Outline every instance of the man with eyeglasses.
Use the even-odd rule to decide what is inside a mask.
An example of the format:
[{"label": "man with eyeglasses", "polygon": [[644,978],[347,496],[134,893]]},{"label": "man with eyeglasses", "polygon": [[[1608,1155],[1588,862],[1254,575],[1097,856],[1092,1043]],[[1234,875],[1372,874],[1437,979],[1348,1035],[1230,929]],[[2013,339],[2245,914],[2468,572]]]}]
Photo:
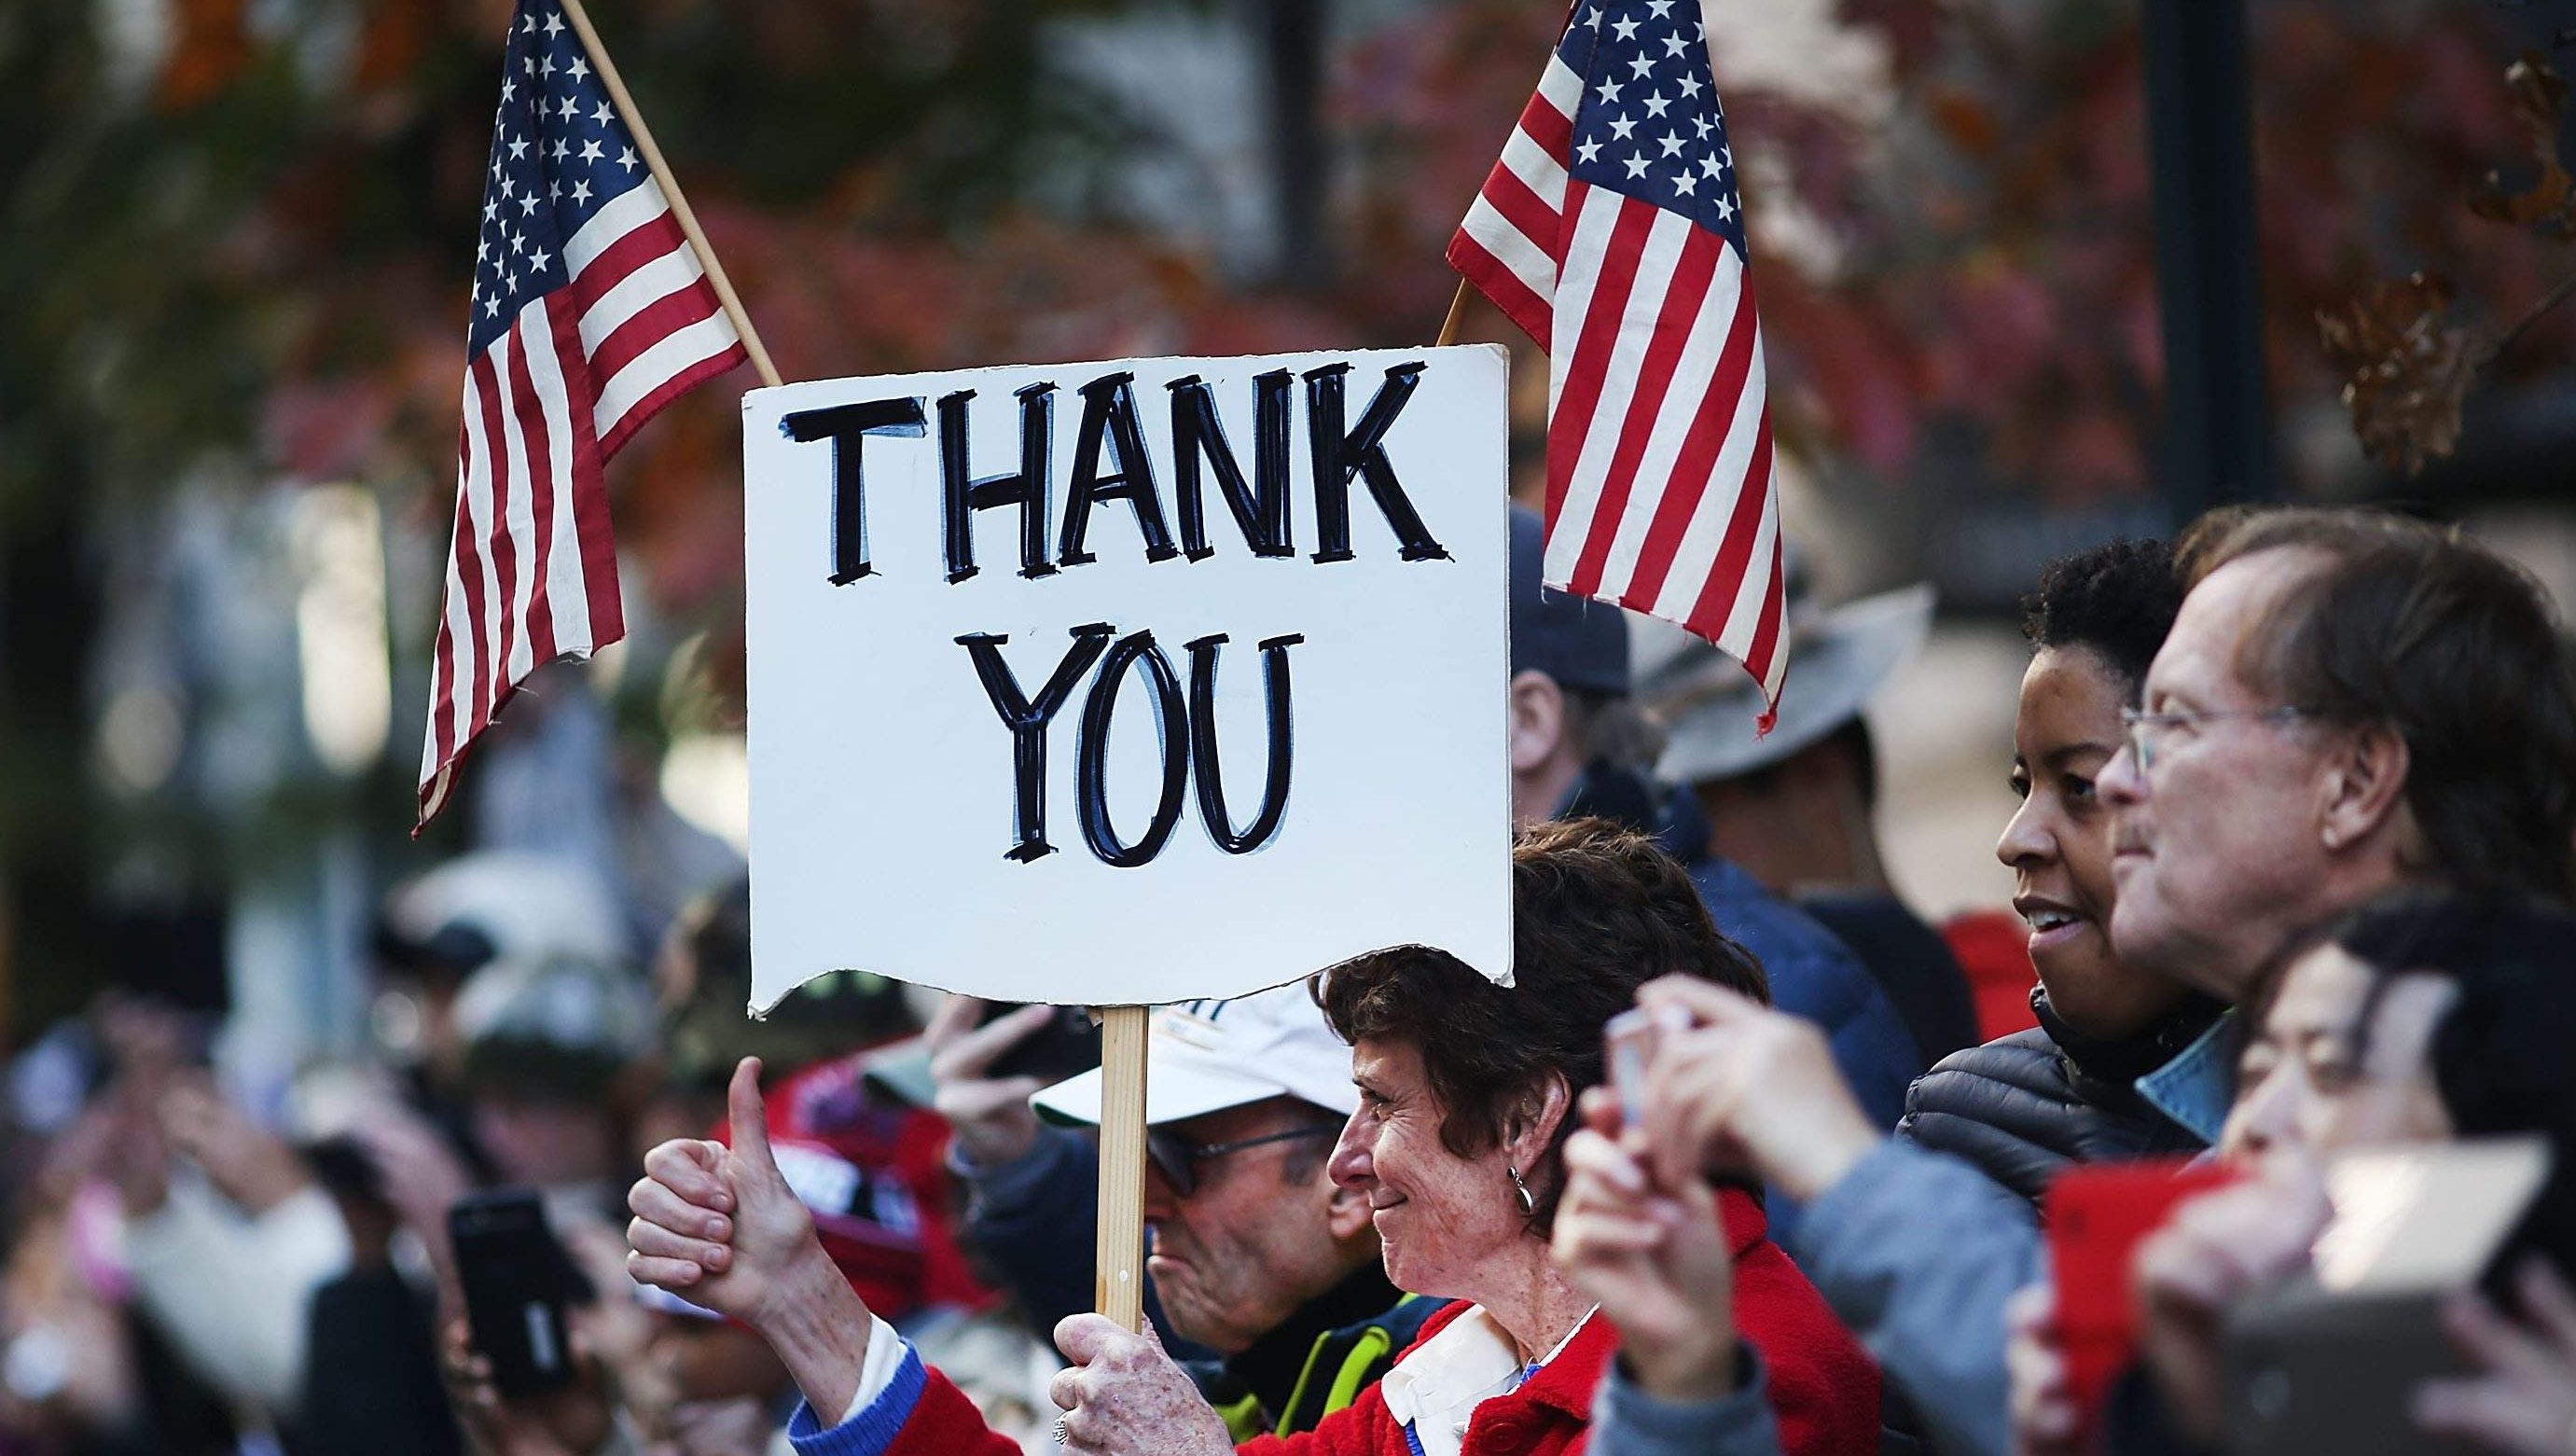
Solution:
[{"label": "man with eyeglasses", "polygon": [[2238,999],[2291,935],[2398,883],[2427,882],[2565,898],[2569,894],[2570,820],[2576,817],[2576,716],[2546,597],[2528,576],[2488,550],[2421,523],[2377,512],[2281,510],[2213,520],[2185,544],[2190,594],[2147,679],[2125,753],[2101,776],[2099,791],[2116,815],[2118,901],[2111,929],[2123,960]]},{"label": "man with eyeglasses", "polygon": [[[2272,509],[2213,513],[2188,533],[2177,555],[2187,594],[2128,720],[2128,740],[2095,782],[2116,819],[2111,947],[2124,966],[2191,983],[2230,1003],[2244,999],[2302,932],[2408,882],[2565,901],[2576,888],[2576,693],[2540,586],[2498,555],[2437,528],[2377,510]],[[2028,1206],[1960,1159],[1885,1139],[1827,1073],[1825,1049],[1793,1022],[1762,1012],[1685,1034],[1705,1048],[1706,1085],[1677,1089],[1659,1116],[1679,1141],[1727,1149],[1807,1207],[1791,1246],[1803,1269],[1911,1397],[1945,1454],[2007,1450],[2004,1304],[2042,1273],[2040,1235]],[[2230,1019],[2137,1084],[2138,1091],[2177,1123],[2211,1140],[2233,1099],[2238,1039]]]},{"label": "man with eyeglasses", "polygon": [[[1402,1297],[1385,1278],[1367,1201],[1326,1176],[1326,1158],[1357,1101],[1348,1047],[1331,1033],[1303,983],[1233,999],[1186,1002],[1156,1011],[1148,1047],[1147,1312],[1167,1341],[1200,1347],[1208,1356],[1183,1362],[1237,1439],[1306,1430],[1377,1379],[1441,1302]],[[1096,1147],[1072,1127],[1097,1124],[1101,1076],[1097,1069],[1039,1091],[1026,1079],[988,1075],[1010,1045],[1033,1029],[1047,1008],[1031,1008],[962,1034],[942,1035],[932,1063],[941,1107],[957,1129],[952,1162],[974,1191],[967,1238],[997,1266],[1039,1330],[1089,1306]]]}]

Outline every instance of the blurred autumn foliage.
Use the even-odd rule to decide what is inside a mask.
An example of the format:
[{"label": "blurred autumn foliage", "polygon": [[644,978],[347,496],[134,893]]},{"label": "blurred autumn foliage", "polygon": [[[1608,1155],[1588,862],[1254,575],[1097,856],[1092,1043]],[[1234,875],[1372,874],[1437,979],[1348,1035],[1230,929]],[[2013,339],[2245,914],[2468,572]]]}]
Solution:
[{"label": "blurred autumn foliage", "polygon": [[[184,817],[201,879],[243,877],[328,827],[399,830],[453,486],[468,272],[509,0],[0,0],[0,762],[0,903],[73,905],[112,856],[168,881],[181,837],[131,834],[134,812]],[[1128,354],[1427,344],[1452,294],[1441,250],[1526,99],[1565,14],[1565,0],[589,0],[593,15],[782,369],[793,378]],[[1702,0],[1748,206],[1777,437],[1841,557],[1875,553],[1855,587],[1931,575],[1950,606],[2003,607],[2047,555],[2160,519],[2153,469],[2163,389],[2139,7],[2179,0]],[[2341,497],[2390,490],[2388,472],[2481,440],[2481,401],[2526,400],[2519,451],[2426,482],[2528,492],[2557,486],[2576,310],[2557,310],[2576,188],[2556,151],[2564,87],[2521,49],[2547,43],[2576,0],[2250,0],[2265,352],[2288,490]],[[270,547],[282,482],[357,482],[387,516],[392,739],[367,780],[318,782],[302,810],[242,793],[126,803],[98,788],[112,606],[170,616],[141,723],[179,737],[233,698],[284,699],[300,668],[272,619],[226,616],[297,570]],[[675,733],[724,727],[740,705],[739,371],[666,411],[610,468],[633,605],[661,628],[613,677],[641,794]],[[230,556],[219,599],[137,589],[177,517]],[[1302,119],[1263,92],[1284,37],[1322,33],[1320,102]],[[1532,473],[1546,395],[1544,360],[1515,338],[1516,465]],[[1277,250],[1192,222],[1247,193]],[[285,706],[226,743],[293,733]],[[1476,308],[1466,338],[1509,338],[1509,324]],[[255,813],[282,821],[257,840],[231,832]]]},{"label": "blurred autumn foliage", "polygon": [[[2133,6],[1902,0],[1785,0],[1772,6],[1710,6],[1718,72],[1741,143],[1775,402],[1783,435],[1807,458],[1855,462],[1881,489],[1923,488],[1941,478],[1926,453],[1962,453],[1979,488],[2060,506],[2148,496],[2161,381],[2140,37]],[[2503,73],[2514,48],[2491,8],[2453,3],[2273,3],[2253,5],[2256,137],[2267,348],[2275,407],[2286,416],[2332,407],[2350,365],[2319,347],[2316,320],[2328,311],[2392,307],[2350,302],[2388,277],[2430,264],[2473,278],[2509,317],[2559,271],[2543,233],[2565,227],[2565,172],[2512,199],[2533,231],[2492,228],[2469,209],[2471,183],[2505,157],[2555,151],[2557,113]],[[1417,256],[1436,245],[1483,169],[1557,17],[1553,6],[1495,2],[1452,4],[1360,51],[1344,72],[1362,183],[1353,228],[1372,257]],[[2516,379],[2563,367],[2576,340],[2568,320],[2548,320],[2499,366]],[[2467,373],[2449,339],[2417,330],[2429,358],[2405,395],[2434,402]],[[2351,455],[2292,461],[2295,489],[2351,491],[2359,461]],[[1811,61],[1855,33],[1873,44],[1882,63],[1836,73]],[[1798,65],[1753,67],[1766,30],[1792,32]],[[1428,304],[1410,293],[1387,301],[1420,318]]]},{"label": "blurred autumn foliage", "polygon": [[2318,325],[2328,352],[2351,373],[2343,394],[2361,447],[2370,457],[2412,476],[2428,458],[2452,454],[2459,439],[2463,401],[2481,358],[2467,331],[2444,320],[2455,298],[2455,287],[2442,275],[2418,272],[2403,280],[2382,283],[2338,310],[2319,310]]},{"label": "blurred autumn foliage", "polygon": [[[2431,459],[2452,454],[2459,443],[2465,399],[2477,376],[2576,291],[2576,265],[2562,264],[2562,279],[2500,328],[2458,322],[2449,314],[2458,289],[2445,274],[2418,271],[2401,281],[2381,282],[2339,310],[2321,309],[2316,317],[2327,350],[2349,375],[2342,394],[2358,441],[2371,460],[2412,477]],[[2568,90],[2565,80],[2539,53],[2525,52],[2502,77],[2513,122],[2535,171],[2532,181],[2517,191],[2491,171],[2470,190],[2465,206],[2474,216],[2559,243],[2576,236],[2576,181],[2559,158]],[[2494,297],[2491,307],[2514,307],[2509,297]]]},{"label": "blurred autumn foliage", "polygon": [[[600,0],[596,19],[789,378],[1036,358],[1427,341],[1450,292],[1439,250],[1519,109],[1564,13],[1555,0],[1340,0],[1319,127],[1335,166],[1325,229],[1339,274],[1318,288],[1265,285],[1122,213],[1113,183],[1124,167],[1187,146],[1052,57],[1053,26],[1107,15],[1248,17],[1252,0]],[[0,6],[0,271],[0,511],[147,491],[220,454],[252,475],[410,482],[405,508],[434,523],[448,511],[465,283],[505,0],[102,0]],[[1899,492],[1964,459],[1978,488],[2046,506],[2148,498],[2160,365],[2135,7],[2026,0],[1780,0],[1709,7],[1718,72],[1740,140],[1781,438]],[[2319,349],[2316,319],[2332,313],[2348,350],[2418,349],[2456,371],[2427,289],[2371,294],[2377,279],[2434,267],[2508,309],[2542,294],[2559,269],[2533,228],[2496,227],[2464,207],[2469,181],[2536,144],[2531,95],[2498,82],[2506,44],[2489,9],[2421,0],[2278,0],[2254,7],[2266,331],[2275,399],[2285,413],[2330,406],[2355,363]],[[648,429],[615,469],[622,533],[657,600],[682,612],[728,595],[739,569],[733,394],[745,370]],[[2546,319],[2496,363],[2509,376],[2560,367],[2576,335]],[[2488,199],[2565,231],[2567,174],[2545,168],[2536,189]],[[118,32],[136,14],[160,17],[155,37]]]}]

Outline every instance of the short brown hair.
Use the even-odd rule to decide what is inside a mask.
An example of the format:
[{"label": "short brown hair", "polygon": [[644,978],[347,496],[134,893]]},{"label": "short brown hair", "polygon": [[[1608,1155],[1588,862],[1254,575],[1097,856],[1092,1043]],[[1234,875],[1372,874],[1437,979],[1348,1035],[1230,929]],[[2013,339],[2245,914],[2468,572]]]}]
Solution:
[{"label": "short brown hair", "polygon": [[2188,532],[2178,554],[2188,586],[2232,561],[2270,550],[2302,551],[2322,558],[2322,565],[2302,573],[2244,638],[2235,667],[2242,681],[2331,721],[2382,723],[2403,738],[2410,754],[2404,795],[2421,837],[2411,869],[2459,888],[2565,895],[2576,889],[2576,695],[2541,586],[2519,567],[2456,532],[2376,509],[2274,508],[2215,512]]},{"label": "short brown hair", "polygon": [[[1532,826],[1514,844],[1514,987],[1499,987],[1443,951],[1408,946],[1360,958],[1324,974],[1317,995],[1328,1023],[1341,1038],[1403,1043],[1416,1048],[1444,1113],[1441,1141],[1455,1155],[1471,1158],[1502,1142],[1513,1103],[1555,1075],[1566,1082],[1570,1099],[1606,1080],[1602,1026],[1629,1005],[1643,982],[1674,971],[1700,976],[1767,1003],[1768,982],[1756,957],[1718,932],[1686,872],[1646,837],[1597,818]],[[1570,1106],[1538,1168],[1524,1170],[1533,1196],[1532,1230],[1547,1234],[1560,1189],[1559,1150],[1578,1124]]]}]

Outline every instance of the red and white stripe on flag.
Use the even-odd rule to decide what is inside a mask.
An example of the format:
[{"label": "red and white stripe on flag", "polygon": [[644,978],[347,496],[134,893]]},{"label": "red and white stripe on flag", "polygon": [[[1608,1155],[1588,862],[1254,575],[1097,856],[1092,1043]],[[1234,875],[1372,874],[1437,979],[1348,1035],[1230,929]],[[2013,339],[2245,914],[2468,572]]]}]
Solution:
[{"label": "red and white stripe on flag", "polygon": [[512,324],[471,357],[464,382],[458,496],[438,632],[419,792],[419,819],[424,824],[446,805],[461,756],[535,668],[560,657],[586,657],[623,637],[624,624],[603,464],[641,425],[679,394],[746,359],[738,335],[658,187],[648,176],[591,216],[562,246],[569,282],[524,303]]},{"label": "red and white stripe on flag", "polygon": [[1742,662],[1774,706],[1786,671],[1778,507],[1760,328],[1745,264],[1740,202],[1703,37],[1668,0],[1601,0],[1576,6],[1567,32],[1447,252],[1450,263],[1551,356],[1544,580],[1548,585],[1675,621]]}]

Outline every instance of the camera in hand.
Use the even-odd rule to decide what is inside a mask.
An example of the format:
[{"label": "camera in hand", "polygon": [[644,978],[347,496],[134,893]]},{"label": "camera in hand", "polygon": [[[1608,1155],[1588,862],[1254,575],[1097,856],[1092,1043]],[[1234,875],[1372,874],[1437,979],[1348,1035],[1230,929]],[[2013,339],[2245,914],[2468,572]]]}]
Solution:
[{"label": "camera in hand", "polygon": [[2415,1389],[2426,1378],[2464,1373],[2460,1358],[2441,1328],[2440,1311],[2445,1300],[2482,1282],[2549,1175],[2550,1149],[2540,1138],[2515,1138],[2346,1155],[2327,1173],[2333,1219],[2312,1250],[2312,1267],[2231,1311],[2226,1332],[2227,1450],[2237,1456],[2289,1456],[2331,1451],[2339,1456],[2432,1456],[2458,1448],[2419,1431],[2410,1415]]},{"label": "camera in hand", "polygon": [[563,1388],[574,1375],[564,1310],[583,1293],[568,1254],[551,1229],[537,1194],[528,1188],[510,1187],[482,1191],[459,1201],[449,1212],[449,1228],[474,1347],[490,1364],[495,1387],[502,1396],[514,1398]]}]

